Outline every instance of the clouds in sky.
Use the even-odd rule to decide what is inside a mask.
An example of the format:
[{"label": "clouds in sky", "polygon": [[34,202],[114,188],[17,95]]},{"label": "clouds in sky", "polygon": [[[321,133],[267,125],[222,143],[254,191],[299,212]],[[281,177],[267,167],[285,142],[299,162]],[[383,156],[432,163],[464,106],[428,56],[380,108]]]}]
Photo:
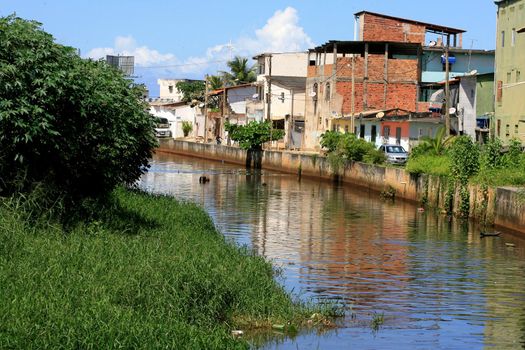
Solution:
[{"label": "clouds in sky", "polygon": [[[159,76],[187,74],[191,76],[200,76],[211,69],[220,67],[226,67],[224,63],[234,55],[249,57],[262,52],[292,52],[305,50],[315,45],[300,25],[297,10],[291,7],[287,7],[283,10],[276,11],[272,17],[268,19],[265,25],[250,36],[240,37],[230,43],[219,44],[209,48],[200,56],[192,56],[182,59],[171,53],[162,53],[146,46],[140,46],[132,36],[120,36],[115,39],[114,47],[108,48],[95,48],[88,52],[87,56],[96,59],[110,55],[118,54],[135,56],[135,63],[138,69],[146,67],[162,66],[161,71],[156,72]],[[176,53],[181,56],[184,53]],[[216,72],[208,72],[213,74]]]}]

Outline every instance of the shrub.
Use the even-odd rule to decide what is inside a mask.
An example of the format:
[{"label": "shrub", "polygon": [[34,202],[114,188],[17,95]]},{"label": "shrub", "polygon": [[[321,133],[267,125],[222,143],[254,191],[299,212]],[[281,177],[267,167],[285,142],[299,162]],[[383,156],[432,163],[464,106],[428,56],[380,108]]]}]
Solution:
[{"label": "shrub", "polygon": [[182,124],[182,128],[184,136],[186,138],[193,129],[192,123],[188,121],[183,121]]},{"label": "shrub", "polygon": [[335,151],[344,134],[341,133],[337,131],[326,131],[325,133],[321,134],[321,138],[320,143],[321,147],[326,149],[329,153]]},{"label": "shrub", "polygon": [[450,147],[451,169],[451,173],[455,179],[460,181],[462,183],[466,183],[470,177],[476,174],[479,169],[479,150],[478,145],[474,144],[472,140],[469,136],[463,135],[456,138]]},{"label": "shrub", "polygon": [[265,142],[278,140],[284,138],[284,130],[278,129],[273,129],[270,122],[266,121],[261,122],[253,121],[245,125],[230,124],[229,122],[225,122],[225,130],[229,132],[229,137],[234,141],[240,142],[239,143],[240,148],[248,150],[260,150]]},{"label": "shrub", "polygon": [[39,23],[18,18],[13,15],[0,19],[0,77],[3,82],[0,86],[0,193],[29,192],[36,183],[44,183],[49,193],[64,195],[74,202],[82,198],[103,196],[120,183],[133,184],[145,170],[156,143],[154,135],[154,122],[146,110],[146,105],[140,100],[142,92],[117,70],[101,61],[83,60],[77,55],[75,50],[55,43],[53,37],[42,30]]},{"label": "shrub", "polygon": [[499,138],[495,138],[490,140],[485,144],[481,147],[480,156],[480,170],[499,168],[502,164],[502,144]]}]

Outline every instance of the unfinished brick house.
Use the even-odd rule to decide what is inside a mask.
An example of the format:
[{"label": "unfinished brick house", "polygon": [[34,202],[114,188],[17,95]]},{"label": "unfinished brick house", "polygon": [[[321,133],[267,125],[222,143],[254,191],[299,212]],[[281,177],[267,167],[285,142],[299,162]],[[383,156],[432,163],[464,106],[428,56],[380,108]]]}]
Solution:
[{"label": "unfinished brick house", "polygon": [[355,41],[330,41],[309,51],[306,92],[304,149],[318,149],[320,135],[327,130],[336,129],[343,131],[355,132],[354,119],[364,112],[380,112],[385,110],[400,109],[412,112],[427,111],[429,105],[419,105],[418,97],[422,73],[422,57],[428,33],[439,34],[451,46],[461,46],[463,30],[436,25],[364,11],[355,14]]}]

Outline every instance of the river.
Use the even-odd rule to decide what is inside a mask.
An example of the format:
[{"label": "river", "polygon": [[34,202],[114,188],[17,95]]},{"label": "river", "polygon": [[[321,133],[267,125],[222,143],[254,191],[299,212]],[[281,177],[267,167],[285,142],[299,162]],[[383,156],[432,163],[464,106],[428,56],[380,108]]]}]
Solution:
[{"label": "river", "polygon": [[[415,204],[399,201],[387,201],[380,199],[378,194],[346,186],[269,171],[251,173],[238,166],[174,155],[157,154],[153,159],[151,170],[141,178],[140,186],[150,192],[169,194],[179,199],[197,202],[207,210],[222,233],[239,244],[247,245],[273,262],[283,272],[279,281],[288,290],[304,299],[336,300],[347,307],[347,316],[338,329],[320,334],[306,330],[291,338],[276,335],[263,346],[267,349],[507,349],[525,348],[525,238],[503,231],[500,237],[479,237],[480,228],[473,224],[461,223],[430,211],[421,212]],[[371,326],[371,319],[384,314],[384,323],[375,331]],[[204,184],[198,183],[203,174],[211,180]]]}]

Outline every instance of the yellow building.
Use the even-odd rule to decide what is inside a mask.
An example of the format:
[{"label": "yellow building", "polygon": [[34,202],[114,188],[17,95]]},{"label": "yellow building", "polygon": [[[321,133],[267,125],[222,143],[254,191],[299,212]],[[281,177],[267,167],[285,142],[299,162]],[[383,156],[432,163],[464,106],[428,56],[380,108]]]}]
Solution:
[{"label": "yellow building", "polygon": [[495,130],[495,135],[505,143],[514,138],[519,138],[525,145],[525,0],[500,0],[495,2],[498,7],[497,12],[496,68],[496,77]]}]

